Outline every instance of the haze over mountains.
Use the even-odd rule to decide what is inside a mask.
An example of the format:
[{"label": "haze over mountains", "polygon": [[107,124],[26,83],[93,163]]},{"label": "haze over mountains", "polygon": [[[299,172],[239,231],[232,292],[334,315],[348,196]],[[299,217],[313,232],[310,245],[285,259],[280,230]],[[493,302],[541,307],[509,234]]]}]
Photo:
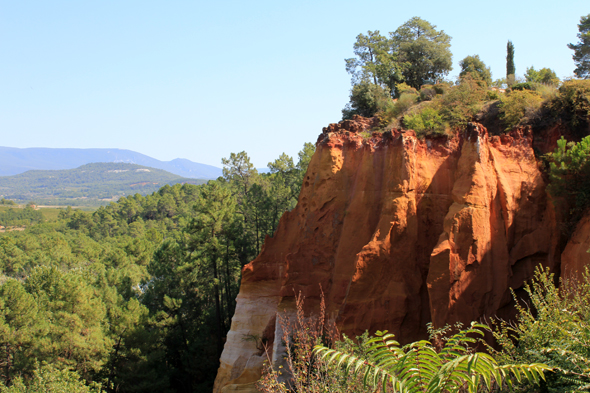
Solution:
[{"label": "haze over mountains", "polygon": [[106,162],[127,163],[140,165],[164,170],[185,178],[208,179],[214,179],[222,175],[222,169],[214,166],[192,162],[187,159],[178,158],[170,161],[161,161],[143,154],[124,149],[110,149],[92,148],[86,149],[64,148],[22,148],[0,147],[0,176],[12,176],[31,170],[60,170],[76,168],[89,163]]}]

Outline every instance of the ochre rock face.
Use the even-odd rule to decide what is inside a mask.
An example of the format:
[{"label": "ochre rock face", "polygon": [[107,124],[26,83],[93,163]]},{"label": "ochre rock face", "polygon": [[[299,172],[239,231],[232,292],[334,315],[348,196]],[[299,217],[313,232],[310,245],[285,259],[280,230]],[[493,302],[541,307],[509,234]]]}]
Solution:
[{"label": "ochre rock face", "polygon": [[[329,314],[343,333],[356,335],[366,331],[389,330],[403,343],[425,338],[427,322],[439,327],[459,321],[466,323],[487,316],[506,315],[512,300],[509,288],[518,288],[531,277],[535,266],[539,264],[555,269],[558,237],[553,209],[545,190],[545,184],[533,152],[531,134],[525,130],[508,135],[490,137],[480,124],[470,124],[467,131],[453,138],[418,139],[412,131],[375,133],[369,139],[357,134],[373,125],[370,119],[357,118],[324,129],[306,175],[297,207],[283,216],[274,237],[267,238],[261,254],[244,268],[241,287],[231,328],[221,359],[214,392],[256,391],[253,384],[260,375],[262,362],[269,356],[278,362],[280,348],[279,327],[275,322],[277,313],[292,313],[294,294],[301,292],[306,298],[306,307],[313,312],[323,291]],[[270,354],[264,354],[254,340],[243,340],[248,337],[269,341]]]},{"label": "ochre rock face", "polygon": [[581,280],[586,266],[590,267],[590,253],[587,252],[590,250],[590,214],[586,214],[580,221],[577,226],[575,231],[572,235],[563,252],[561,258],[561,277],[567,279],[572,279]]}]

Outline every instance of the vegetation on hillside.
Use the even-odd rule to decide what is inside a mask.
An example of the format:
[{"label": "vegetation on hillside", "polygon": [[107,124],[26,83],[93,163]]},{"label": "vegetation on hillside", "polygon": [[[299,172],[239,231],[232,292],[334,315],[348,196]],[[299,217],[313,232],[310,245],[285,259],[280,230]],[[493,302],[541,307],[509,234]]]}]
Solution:
[{"label": "vegetation on hillside", "polygon": [[186,179],[159,169],[145,167],[140,165],[123,163],[95,163],[84,165],[76,169],[64,170],[33,170],[17,175],[0,177],[0,195],[4,195],[8,199],[23,202],[34,201],[38,204],[58,204],[77,206],[91,204],[95,206],[109,204],[102,199],[116,199],[121,196],[139,194],[146,195],[156,191],[166,184],[171,185],[179,183],[202,184],[207,181],[196,179]]},{"label": "vegetation on hillside", "polygon": [[6,392],[37,392],[53,385],[57,391],[96,391],[95,382],[108,392],[188,392],[211,391],[223,343],[229,327],[239,286],[241,268],[258,254],[265,236],[272,236],[282,213],[294,207],[313,148],[312,144],[306,144],[296,165],[286,154],[269,164],[272,173],[259,175],[245,152],[231,155],[225,162],[224,177],[203,185],[184,184],[166,185],[153,194],[128,196],[92,212],[65,208],[56,221],[32,223],[25,231],[0,233],[0,382]]},{"label": "vegetation on hillside", "polygon": [[[377,116],[381,123],[374,131],[385,131],[395,128],[413,129],[418,136],[433,135],[451,135],[481,115],[481,111],[498,108],[502,129],[508,131],[520,124],[530,124],[549,119],[566,122],[569,126],[579,129],[586,135],[589,116],[587,109],[588,85],[585,80],[568,80],[561,84],[554,71],[545,67],[538,70],[532,66],[527,68],[524,78],[517,77],[514,62],[514,44],[509,40],[507,44],[506,67],[506,77],[493,81],[490,70],[478,55],[466,56],[460,63],[461,69],[457,81],[449,81],[444,79],[451,69],[450,37],[426,21],[416,17],[411,19],[386,38],[377,31],[369,31],[366,35],[359,34],[353,46],[355,57],[346,60],[346,69],[351,75],[352,88],[349,102],[342,111],[344,120],[356,115],[368,117]],[[577,65],[576,74],[584,79],[587,75],[578,70],[588,68],[589,39],[588,34],[588,17],[583,17],[579,26],[580,43],[576,45],[570,44]]]},{"label": "vegetation on hillside", "polygon": [[[34,194],[59,198],[97,198],[126,195],[92,212],[64,208],[56,220],[47,220],[31,206],[15,210],[8,199],[1,199],[1,225],[27,225],[26,231],[0,233],[0,392],[74,391],[79,392],[210,392],[233,313],[243,267],[260,252],[266,236],[273,236],[282,214],[294,208],[314,146],[306,143],[297,164],[285,153],[269,165],[270,174],[259,174],[244,151],[223,159],[223,177],[198,186],[156,170],[125,164],[93,164],[69,171],[59,171],[63,178],[35,171],[0,181],[0,187],[11,187],[13,199],[35,200]],[[558,290],[550,273],[540,270],[527,289],[532,309],[520,304],[516,326],[499,320],[493,333],[500,347],[488,348],[489,354],[476,352],[473,347],[484,326],[433,330],[429,341],[421,341],[402,347],[387,332],[341,340],[323,313],[316,319],[303,316],[301,305],[296,321],[280,320],[291,379],[268,366],[259,387],[263,391],[365,392],[367,385],[387,391],[515,391],[538,389],[529,383],[540,383],[542,391],[559,392],[590,389],[590,284],[563,282]],[[515,77],[514,46],[507,42],[507,78],[492,82],[490,71],[477,54],[463,58],[458,81],[444,81],[451,68],[450,37],[421,18],[413,18],[385,37],[377,31],[359,35],[353,49],[356,57],[345,61],[353,83],[350,101],[342,113],[346,119],[356,114],[379,117],[381,131],[395,126],[414,129],[418,135],[450,135],[481,114],[483,107],[496,107],[503,130],[543,120],[567,125],[582,142],[559,141],[557,152],[548,155],[552,195],[565,200],[573,218],[588,209],[590,141],[587,136],[590,122],[590,80],[559,81],[552,69],[528,67],[524,81]],[[571,45],[579,77],[587,77],[588,15],[579,24],[579,44]]]}]

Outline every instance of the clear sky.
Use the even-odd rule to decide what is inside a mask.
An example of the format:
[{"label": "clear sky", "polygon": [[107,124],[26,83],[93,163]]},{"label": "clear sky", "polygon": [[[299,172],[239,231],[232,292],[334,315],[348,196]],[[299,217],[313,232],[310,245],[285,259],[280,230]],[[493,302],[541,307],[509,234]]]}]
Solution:
[{"label": "clear sky", "polygon": [[340,120],[342,108],[348,100],[350,81],[343,60],[351,56],[356,35],[377,29],[385,35],[417,15],[451,35],[454,67],[448,78],[457,77],[460,59],[477,53],[492,70],[494,79],[505,76],[506,40],[513,40],[517,75],[523,75],[527,66],[552,68],[560,78],[572,76],[574,65],[567,44],[577,42],[579,17],[590,13],[589,0],[551,1],[339,1],[222,1],[108,1],[26,1],[0,0],[0,146],[27,147],[125,148],[163,160],[181,158],[221,167],[221,158],[245,149],[257,167],[263,167],[284,152],[295,157],[305,142],[315,142],[323,126]]}]

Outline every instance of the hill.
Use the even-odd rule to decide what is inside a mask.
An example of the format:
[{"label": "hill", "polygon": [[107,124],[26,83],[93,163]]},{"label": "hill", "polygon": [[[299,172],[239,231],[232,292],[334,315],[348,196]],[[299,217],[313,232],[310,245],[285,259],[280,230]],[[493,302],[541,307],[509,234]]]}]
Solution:
[{"label": "hill", "polygon": [[184,178],[213,179],[222,175],[222,170],[217,167],[193,162],[187,159],[178,158],[170,161],[161,161],[140,153],[124,149],[105,149],[43,148],[22,148],[0,147],[0,176],[13,176],[31,170],[56,170],[73,169],[86,164],[100,162],[111,162],[136,164],[163,170]]},{"label": "hill", "polygon": [[134,164],[120,163],[93,163],[84,165],[74,169],[60,170],[33,170],[13,176],[0,177],[0,196],[9,199],[20,201],[34,201],[40,204],[94,205],[103,204],[123,196],[137,194],[146,195],[156,191],[166,184],[171,185],[178,183],[202,184],[207,181],[203,179],[190,179],[181,177],[163,170]]}]

